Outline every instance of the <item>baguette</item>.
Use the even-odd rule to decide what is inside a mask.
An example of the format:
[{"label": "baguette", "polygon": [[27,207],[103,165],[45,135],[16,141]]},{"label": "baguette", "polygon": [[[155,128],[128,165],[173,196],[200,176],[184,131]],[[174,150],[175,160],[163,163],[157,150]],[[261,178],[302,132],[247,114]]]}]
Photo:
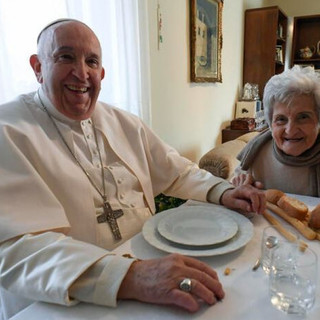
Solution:
[{"label": "baguette", "polygon": [[[278,220],[273,216],[267,212],[265,211],[263,214],[263,215],[278,231],[280,233],[289,241],[293,242],[297,240],[297,237],[292,233],[281,225],[280,221]],[[305,250],[308,246],[308,244],[301,240],[299,242],[299,247],[301,251],[305,251]]]},{"label": "baguette", "polygon": [[297,229],[304,237],[310,240],[314,240],[317,236],[317,233],[313,230],[304,224],[299,220],[290,216],[282,209],[276,205],[273,204],[267,201],[267,208],[282,218]]}]

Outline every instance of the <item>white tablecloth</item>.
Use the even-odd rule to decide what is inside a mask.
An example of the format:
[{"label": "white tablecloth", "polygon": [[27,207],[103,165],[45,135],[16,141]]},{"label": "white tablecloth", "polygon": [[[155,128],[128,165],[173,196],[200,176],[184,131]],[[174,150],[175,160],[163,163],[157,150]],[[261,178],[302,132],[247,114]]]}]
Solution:
[{"label": "white tablecloth", "polygon": [[[269,224],[262,216],[255,215],[251,220],[254,225],[254,235],[252,239],[244,248],[232,253],[220,256],[199,258],[212,266],[218,273],[226,294],[225,299],[213,306],[209,307],[205,305],[194,315],[175,307],[146,304],[134,301],[120,301],[117,308],[109,308],[86,304],[82,303],[73,307],[67,307],[37,302],[14,316],[11,320],[74,320],[97,319],[101,320],[110,319],[114,320],[119,319],[144,319],[148,320],[155,319],[194,319],[243,320],[249,320],[270,319],[275,320],[299,318],[287,315],[275,309],[271,304],[268,297],[268,278],[261,268],[254,272],[252,267],[260,254],[260,244],[262,229]],[[130,253],[136,257],[143,259],[157,258],[168,254],[153,247],[146,242],[140,233],[125,243],[116,250],[119,254]],[[303,319],[318,320],[320,316],[320,274],[318,280],[316,303],[312,310]],[[320,202],[320,198],[303,197],[298,197],[311,207]],[[316,240],[312,241],[306,241],[311,248],[320,256],[320,241]],[[227,266],[231,269],[231,275],[225,276],[223,272]]]}]

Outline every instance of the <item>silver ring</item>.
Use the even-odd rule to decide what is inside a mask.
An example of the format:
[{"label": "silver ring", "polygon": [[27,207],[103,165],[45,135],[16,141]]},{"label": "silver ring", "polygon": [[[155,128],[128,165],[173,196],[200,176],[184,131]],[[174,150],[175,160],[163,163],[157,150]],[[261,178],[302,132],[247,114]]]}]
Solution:
[{"label": "silver ring", "polygon": [[182,291],[186,292],[190,292],[192,288],[192,282],[190,278],[186,278],[184,279],[180,282],[179,287]]}]

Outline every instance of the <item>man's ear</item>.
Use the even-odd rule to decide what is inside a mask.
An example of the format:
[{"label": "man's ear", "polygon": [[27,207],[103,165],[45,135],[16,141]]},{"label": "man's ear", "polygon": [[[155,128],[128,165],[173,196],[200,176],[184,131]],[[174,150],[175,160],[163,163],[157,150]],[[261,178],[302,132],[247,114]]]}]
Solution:
[{"label": "man's ear", "polygon": [[29,61],[32,68],[36,76],[38,82],[41,83],[43,82],[43,79],[41,69],[41,64],[37,55],[36,54],[32,54],[29,60]]},{"label": "man's ear", "polygon": [[103,80],[105,76],[105,70],[106,69],[102,68],[101,73],[101,80]]}]

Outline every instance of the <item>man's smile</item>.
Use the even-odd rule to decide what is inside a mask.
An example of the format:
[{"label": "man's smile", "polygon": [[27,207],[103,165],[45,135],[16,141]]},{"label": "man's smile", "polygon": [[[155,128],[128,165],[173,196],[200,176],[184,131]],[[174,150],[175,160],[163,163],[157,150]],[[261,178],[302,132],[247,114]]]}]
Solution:
[{"label": "man's smile", "polygon": [[71,91],[79,93],[85,93],[90,89],[87,87],[83,87],[72,85],[66,85],[67,88]]}]

